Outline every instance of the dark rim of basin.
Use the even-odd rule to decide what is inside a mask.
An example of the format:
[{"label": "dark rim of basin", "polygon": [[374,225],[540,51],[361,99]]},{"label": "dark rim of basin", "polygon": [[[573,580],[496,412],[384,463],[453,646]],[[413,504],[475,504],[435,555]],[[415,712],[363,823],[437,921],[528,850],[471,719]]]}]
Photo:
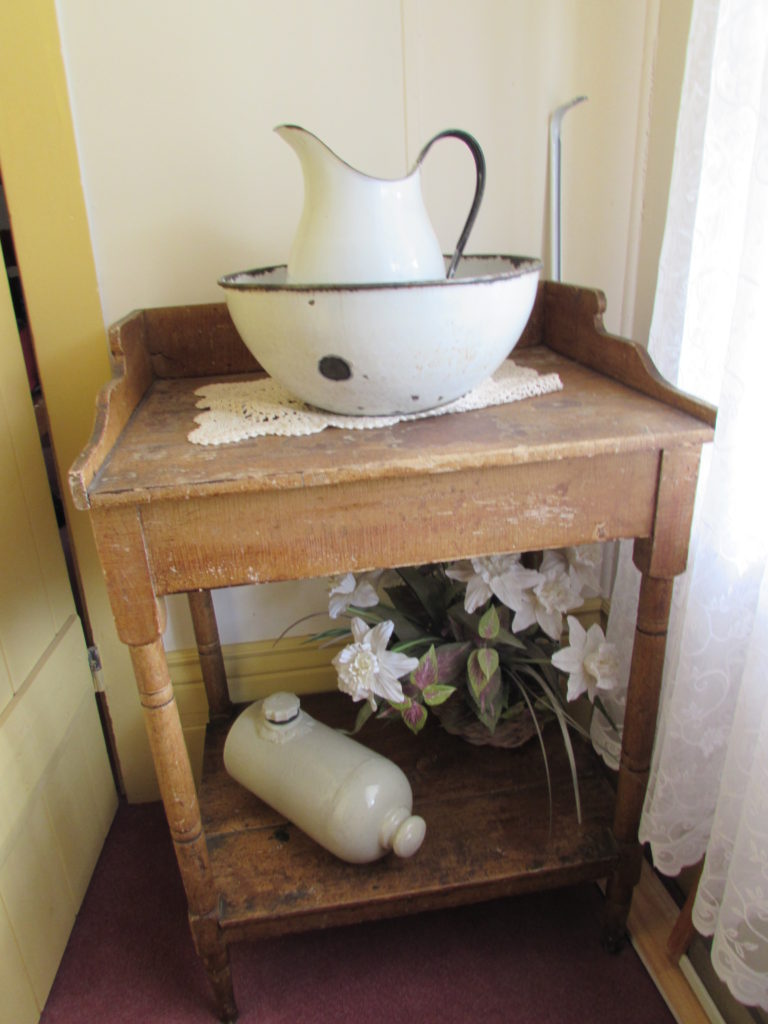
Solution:
[{"label": "dark rim of basin", "polygon": [[[217,282],[222,288],[240,291],[363,291],[388,289],[439,288],[454,288],[479,282],[490,283],[528,275],[542,270],[542,261],[537,258],[509,255],[465,255],[460,263],[455,277],[448,279],[396,282],[335,284],[285,283],[284,275],[277,272],[286,270],[285,264],[239,271],[222,276]],[[483,270],[483,264],[494,263],[494,269]],[[274,280],[267,279],[276,274],[280,279]],[[447,256],[445,261],[450,262],[451,257]]]}]

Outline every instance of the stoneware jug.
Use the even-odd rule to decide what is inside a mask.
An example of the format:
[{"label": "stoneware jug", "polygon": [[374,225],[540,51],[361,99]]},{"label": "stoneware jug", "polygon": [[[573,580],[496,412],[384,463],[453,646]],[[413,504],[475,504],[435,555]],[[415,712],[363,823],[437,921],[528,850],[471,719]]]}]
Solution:
[{"label": "stoneware jug", "polygon": [[352,863],[369,863],[392,851],[399,857],[410,857],[420,848],[427,829],[423,818],[412,814],[412,792],[406,776],[397,765],[337,730],[320,723],[302,710],[296,694],[279,692],[251,705],[236,719],[226,739],[223,758],[226,770],[231,776],[336,856]]},{"label": "stoneware jug", "polygon": [[[434,136],[422,149],[411,171],[401,179],[378,179],[358,171],[342,160],[316,136],[297,125],[283,124],[274,129],[295,151],[300,161],[304,180],[304,205],[287,264],[287,283],[306,285],[343,284],[384,284],[398,282],[442,280],[452,278],[475,220],[483,194],[485,179],[485,162],[481,148],[472,135],[457,129],[449,129]],[[450,136],[461,140],[470,148],[476,164],[476,186],[471,208],[448,269],[427,212],[421,190],[421,164],[434,142]]]}]

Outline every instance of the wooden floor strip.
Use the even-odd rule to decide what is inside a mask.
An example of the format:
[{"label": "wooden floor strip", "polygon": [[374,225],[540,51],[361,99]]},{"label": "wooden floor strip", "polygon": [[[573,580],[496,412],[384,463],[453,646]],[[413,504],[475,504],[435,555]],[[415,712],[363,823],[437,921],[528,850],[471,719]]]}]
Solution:
[{"label": "wooden floor strip", "polygon": [[628,922],[629,933],[634,948],[675,1018],[681,1024],[722,1024],[722,1018],[710,1000],[706,999],[710,1011],[706,1011],[687,977],[687,964],[680,965],[673,962],[667,952],[667,940],[680,910],[648,863],[644,861],[641,879],[635,891]]}]

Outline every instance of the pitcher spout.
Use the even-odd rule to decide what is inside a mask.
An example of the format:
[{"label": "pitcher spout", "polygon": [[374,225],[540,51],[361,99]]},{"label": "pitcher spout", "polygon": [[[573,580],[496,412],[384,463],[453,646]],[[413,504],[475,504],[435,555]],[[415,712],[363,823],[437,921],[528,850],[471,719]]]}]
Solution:
[{"label": "pitcher spout", "polygon": [[277,126],[273,129],[296,153],[302,164],[315,165],[317,171],[325,165],[336,164],[354,170],[343,161],[321,140],[311,132],[297,125],[285,123]]}]

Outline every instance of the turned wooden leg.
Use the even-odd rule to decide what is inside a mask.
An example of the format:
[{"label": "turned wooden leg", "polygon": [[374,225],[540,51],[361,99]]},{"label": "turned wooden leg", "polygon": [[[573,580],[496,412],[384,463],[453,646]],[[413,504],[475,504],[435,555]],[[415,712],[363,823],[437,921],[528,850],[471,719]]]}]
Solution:
[{"label": "turned wooden leg", "polygon": [[218,900],[206,844],[194,782],[161,639],[130,648],[139,693],[165,811],[187,898],[191,930],[197,951],[203,961],[215,998],[221,1021],[234,1021],[237,1016],[227,947],[220,933],[217,914]]},{"label": "turned wooden leg", "polygon": [[626,707],[624,732],[613,827],[619,850],[618,866],[608,881],[605,910],[604,943],[610,950],[618,950],[625,943],[626,923],[634,887],[639,880],[642,864],[642,848],[638,840],[638,828],[647,786],[657,714],[673,580],[644,575],[642,580]]},{"label": "turned wooden leg", "polygon": [[229,694],[226,675],[213,603],[210,591],[204,590],[196,590],[188,593],[188,598],[204,684],[208,700],[210,720],[214,722],[231,718],[233,707]]},{"label": "turned wooden leg", "polygon": [[607,948],[617,950],[623,945],[633,889],[639,879],[642,865],[642,849],[638,841],[638,830],[647,787],[658,710],[674,577],[685,571],[699,464],[699,450],[675,449],[661,453],[656,504],[652,535],[635,541],[633,559],[642,576],[627,699],[614,820],[614,834],[619,846],[619,862],[608,881],[603,939]]}]

